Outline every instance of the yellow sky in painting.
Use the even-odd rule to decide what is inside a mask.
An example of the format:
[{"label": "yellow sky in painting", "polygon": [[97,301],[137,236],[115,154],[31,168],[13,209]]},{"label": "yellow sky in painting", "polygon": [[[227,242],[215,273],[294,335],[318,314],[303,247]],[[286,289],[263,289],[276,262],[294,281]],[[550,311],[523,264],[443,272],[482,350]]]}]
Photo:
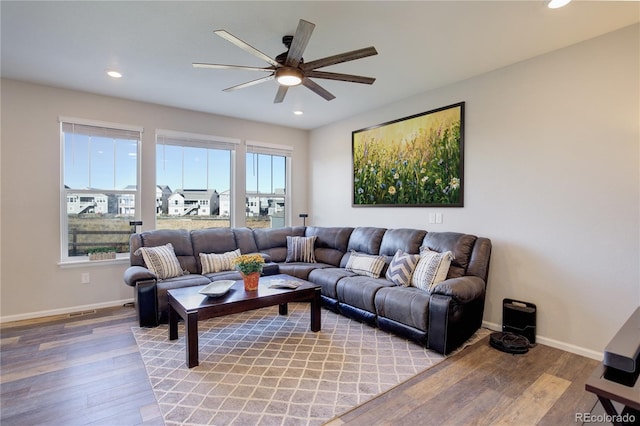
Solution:
[{"label": "yellow sky in painting", "polygon": [[440,127],[446,128],[460,119],[461,107],[458,106],[448,109],[425,115],[420,116],[360,132],[354,134],[354,142],[359,143],[370,141],[380,143],[387,143],[391,144],[396,143],[403,142],[403,139],[408,140],[412,139],[421,134],[428,134],[436,130]]}]

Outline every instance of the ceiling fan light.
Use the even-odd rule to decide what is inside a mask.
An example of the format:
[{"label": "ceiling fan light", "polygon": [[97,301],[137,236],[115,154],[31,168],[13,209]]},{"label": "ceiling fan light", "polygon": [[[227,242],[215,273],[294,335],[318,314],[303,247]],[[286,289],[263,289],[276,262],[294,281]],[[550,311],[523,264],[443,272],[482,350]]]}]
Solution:
[{"label": "ceiling fan light", "polygon": [[547,7],[553,9],[560,8],[567,5],[571,0],[549,0]]},{"label": "ceiling fan light", "polygon": [[277,81],[280,85],[287,86],[295,86],[301,84],[303,76],[303,73],[299,69],[291,67],[283,67],[276,70],[275,76]]}]

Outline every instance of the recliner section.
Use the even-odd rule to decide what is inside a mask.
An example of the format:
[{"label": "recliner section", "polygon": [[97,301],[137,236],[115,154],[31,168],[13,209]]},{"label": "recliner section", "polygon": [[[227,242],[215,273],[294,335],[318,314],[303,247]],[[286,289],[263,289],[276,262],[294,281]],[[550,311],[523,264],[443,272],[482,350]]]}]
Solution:
[{"label": "recliner section", "polygon": [[[219,279],[242,279],[237,271],[227,271],[203,275],[198,253],[223,253],[239,248],[242,253],[261,253],[267,260],[263,274],[285,273],[320,285],[324,306],[340,314],[412,340],[441,353],[449,353],[465,341],[481,326],[484,306],[491,251],[491,240],[470,235],[452,232],[430,232],[414,229],[390,229],[371,227],[297,227],[271,229],[229,228],[214,228],[190,231],[182,230],[163,230],[149,231],[131,236],[131,266],[124,274],[125,283],[135,288],[135,300],[140,326],[154,326],[167,320],[167,289],[206,284]],[[440,252],[451,251],[454,257],[446,280],[437,285],[431,293],[412,287],[398,286],[385,278],[386,268],[398,249],[408,253],[419,253],[421,247]],[[171,242],[182,267],[189,274],[165,280],[157,280],[154,274],[146,268],[142,256],[134,255],[138,247],[163,245]],[[386,263],[380,279],[358,275],[345,269],[352,251],[368,254],[384,256]],[[316,236],[315,251],[316,263],[287,262],[287,236]]]}]

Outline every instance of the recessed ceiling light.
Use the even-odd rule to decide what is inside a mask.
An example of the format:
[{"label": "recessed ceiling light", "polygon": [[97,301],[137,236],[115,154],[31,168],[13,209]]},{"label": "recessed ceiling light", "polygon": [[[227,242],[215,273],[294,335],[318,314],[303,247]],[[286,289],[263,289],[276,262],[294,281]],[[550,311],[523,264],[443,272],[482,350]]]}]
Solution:
[{"label": "recessed ceiling light", "polygon": [[108,70],[107,73],[107,75],[113,78],[121,78],[122,76],[123,75],[119,72],[114,70]]},{"label": "recessed ceiling light", "polygon": [[305,113],[301,110],[296,110],[292,112],[294,113],[292,114],[297,115],[302,115]]},{"label": "recessed ceiling light", "polygon": [[567,5],[571,0],[550,0],[548,3],[548,8],[555,9],[560,8]]}]

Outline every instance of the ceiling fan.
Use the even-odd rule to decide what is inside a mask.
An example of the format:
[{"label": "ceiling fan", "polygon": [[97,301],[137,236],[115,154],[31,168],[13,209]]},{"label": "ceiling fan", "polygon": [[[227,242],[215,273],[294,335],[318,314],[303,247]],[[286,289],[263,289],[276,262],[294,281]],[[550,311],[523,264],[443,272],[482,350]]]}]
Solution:
[{"label": "ceiling fan", "polygon": [[257,67],[202,63],[193,63],[193,68],[228,69],[236,69],[260,72],[270,74],[264,77],[227,88],[223,91],[230,91],[248,87],[275,79],[280,84],[273,103],[282,103],[289,87],[296,86],[301,84],[327,100],[331,100],[336,97],[310,78],[316,78],[368,84],[373,84],[375,78],[338,73],[319,71],[317,69],[370,56],[377,55],[375,47],[368,47],[331,56],[305,63],[302,56],[316,25],[301,19],[294,36],[288,35],[283,37],[283,44],[289,49],[275,58],[270,57],[238,38],[224,30],[216,30],[214,33],[271,65],[266,67]]}]

